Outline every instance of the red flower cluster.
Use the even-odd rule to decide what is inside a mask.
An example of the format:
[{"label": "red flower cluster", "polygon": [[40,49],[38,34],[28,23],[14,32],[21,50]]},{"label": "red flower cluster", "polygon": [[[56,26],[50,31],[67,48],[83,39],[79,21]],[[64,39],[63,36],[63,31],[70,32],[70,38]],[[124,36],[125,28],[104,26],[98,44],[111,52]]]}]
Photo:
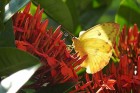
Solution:
[{"label": "red flower cluster", "polygon": [[23,12],[20,12],[16,14],[13,18],[13,22],[15,38],[16,47],[21,50],[26,51],[39,58],[43,65],[43,66],[39,68],[39,69],[32,78],[34,81],[34,83],[29,87],[36,88],[41,87],[46,83],[52,84],[68,82],[69,81],[76,81],[78,77],[74,69],[77,66],[85,59],[84,56],[81,60],[77,55],[78,54],[73,54],[73,55],[68,51],[64,40],[61,39],[63,34],[61,30],[60,29],[60,25],[53,33],[52,28],[48,29],[46,29],[46,28],[48,24],[48,20],[42,21],[41,22],[43,10],[40,10],[40,6],[39,5],[33,17],[29,12],[31,4],[30,2],[26,7]]},{"label": "red flower cluster", "polygon": [[133,28],[129,28],[129,31],[124,25],[124,27],[121,33],[119,42],[118,47],[118,49],[116,46],[115,50],[120,60],[118,69],[116,70],[118,70],[118,74],[119,74],[117,78],[117,80],[118,78],[117,83],[118,81],[117,86],[121,86],[122,87],[118,88],[118,91],[124,93],[130,93],[132,91],[134,93],[139,93],[140,91],[140,89],[137,87],[140,87],[140,32],[139,32],[136,24],[135,23]]},{"label": "red flower cluster", "polygon": [[118,63],[114,63],[112,59],[111,61],[107,67],[101,71],[94,74],[90,76],[91,75],[86,74],[85,79],[86,77],[86,83],[83,82],[83,81],[79,83],[75,86],[75,88],[71,93],[79,92],[82,93],[120,93],[140,93],[140,88],[139,90],[140,84],[140,31],[139,33],[136,23],[132,29],[131,27],[128,31],[125,26],[120,34],[120,38],[118,43],[119,44],[115,46],[115,50],[117,57],[119,60],[119,62]]},{"label": "red flower cluster", "polygon": [[110,74],[109,76],[105,74],[104,75],[102,71],[100,71],[90,76],[89,74],[85,74],[86,81],[85,85],[83,81],[79,82],[75,87],[75,90],[74,90],[69,93],[78,93],[76,92],[85,93],[110,93],[116,89],[112,86],[116,83],[116,80],[112,79],[113,78]]}]

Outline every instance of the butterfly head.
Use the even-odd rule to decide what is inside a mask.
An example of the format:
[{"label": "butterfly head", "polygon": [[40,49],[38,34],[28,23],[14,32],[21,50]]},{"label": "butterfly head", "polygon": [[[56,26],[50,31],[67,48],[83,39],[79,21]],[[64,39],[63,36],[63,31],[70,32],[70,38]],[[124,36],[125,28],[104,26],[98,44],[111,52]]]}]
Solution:
[{"label": "butterfly head", "polygon": [[77,37],[73,37],[72,39],[73,43],[74,44],[72,44],[75,50],[79,50],[80,42],[80,41]]}]

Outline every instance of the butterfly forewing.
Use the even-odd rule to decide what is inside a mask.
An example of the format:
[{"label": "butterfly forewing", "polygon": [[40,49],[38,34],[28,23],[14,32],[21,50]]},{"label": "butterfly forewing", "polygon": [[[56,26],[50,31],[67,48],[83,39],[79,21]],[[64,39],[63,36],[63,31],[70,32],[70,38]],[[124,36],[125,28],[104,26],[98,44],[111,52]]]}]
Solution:
[{"label": "butterfly forewing", "polygon": [[105,24],[100,24],[93,27],[89,29],[78,38],[81,40],[83,40],[89,38],[94,38],[101,39],[107,42],[110,42],[108,43],[112,45],[112,42],[114,45],[115,39],[119,31],[119,25],[115,23],[103,23]]}]

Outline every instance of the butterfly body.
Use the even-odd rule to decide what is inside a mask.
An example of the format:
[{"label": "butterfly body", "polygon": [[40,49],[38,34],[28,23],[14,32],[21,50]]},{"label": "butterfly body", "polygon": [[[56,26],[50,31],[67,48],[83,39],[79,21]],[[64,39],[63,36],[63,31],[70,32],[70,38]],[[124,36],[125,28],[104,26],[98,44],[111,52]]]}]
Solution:
[{"label": "butterfly body", "polygon": [[117,34],[119,29],[119,25],[114,23],[105,23],[103,24],[102,24],[95,26],[92,28],[84,32],[81,33],[83,34],[80,34],[79,38],[73,38],[73,44],[76,52],[78,52],[81,57],[85,55],[87,55],[87,57],[85,61],[81,64],[81,66],[86,68],[86,72],[92,74],[97,72],[104,68],[109,62],[111,55],[112,57],[113,43],[115,42],[115,38]]}]

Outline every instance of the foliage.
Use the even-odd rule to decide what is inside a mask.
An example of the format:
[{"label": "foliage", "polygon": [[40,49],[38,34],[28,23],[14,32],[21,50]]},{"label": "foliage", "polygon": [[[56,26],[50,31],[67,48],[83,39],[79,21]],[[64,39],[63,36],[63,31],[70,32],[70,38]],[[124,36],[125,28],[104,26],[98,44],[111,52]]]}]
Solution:
[{"label": "foliage", "polygon": [[[86,87],[88,91],[93,92],[91,89],[91,83],[93,83],[89,78],[98,79],[92,75],[86,75],[86,79],[84,79],[85,72],[83,71],[80,72],[81,67],[76,67],[87,57],[85,56],[79,60],[77,53],[72,52],[74,51],[67,50],[66,45],[71,44],[71,36],[73,35],[77,36],[81,30],[85,30],[97,24],[107,22],[115,22],[120,24],[122,33],[121,34],[115,48],[116,53],[114,56],[115,61],[121,60],[118,67],[122,67],[122,72],[124,72],[126,68],[127,63],[123,64],[121,62],[125,60],[129,60],[131,55],[132,64],[135,65],[140,66],[137,62],[139,62],[139,43],[135,45],[136,41],[140,39],[140,35],[136,34],[140,28],[140,18],[139,20],[140,12],[140,0],[23,0],[5,0],[1,0],[0,3],[0,69],[1,82],[5,79],[2,77],[7,77],[20,70],[25,69],[40,63],[41,62],[42,66],[38,69],[32,71],[37,73],[33,75],[29,76],[27,80],[32,77],[27,84],[20,89],[19,92],[28,93],[32,90],[37,92],[37,93],[41,91],[42,93],[47,90],[49,92],[51,86],[59,88],[58,90],[65,90],[60,92],[77,91],[86,91],[82,89]],[[135,93],[134,85],[139,85],[139,78],[136,77],[132,78],[123,75],[121,78],[119,76],[111,77],[101,77],[102,81],[108,82],[109,79],[113,80],[117,78],[119,79],[123,79],[124,81],[122,86],[126,88],[127,93],[132,91]],[[112,61],[104,70],[103,68],[103,73],[97,73],[95,76],[98,74],[103,75],[107,68],[110,72],[118,68],[109,68],[109,66],[114,66],[113,59]],[[118,89],[119,84],[115,85],[115,87],[111,87],[117,82],[113,81],[109,87],[112,90],[117,89],[119,92],[123,92]],[[135,25],[132,32],[130,28],[128,31],[124,25],[128,27]],[[104,85],[97,84],[95,90],[97,91],[99,87]],[[1,83],[0,88],[1,93],[6,88],[3,88]],[[131,66],[131,72],[135,71],[135,67]],[[101,91],[108,88],[107,84],[106,87],[102,87]],[[26,8],[23,13],[18,11],[24,10],[26,4]],[[52,28],[55,28],[58,27],[54,33]],[[78,88],[74,89],[75,84]],[[56,90],[54,90],[54,93],[59,92]],[[28,2],[32,2],[30,10],[30,3]],[[115,75],[120,72],[116,71]],[[80,80],[80,86],[79,84],[78,79]],[[61,31],[59,28],[61,24]],[[41,17],[43,13],[43,18]],[[49,31],[45,34],[43,33]],[[67,82],[72,82],[70,84]],[[46,18],[48,19],[46,22]],[[128,55],[124,53],[130,54]],[[136,62],[132,62],[135,60]],[[75,81],[74,83],[71,81]],[[86,83],[82,81],[86,81]],[[31,13],[30,15],[29,10]],[[124,37],[129,36],[126,38]],[[22,77],[16,77],[21,78]]]}]

